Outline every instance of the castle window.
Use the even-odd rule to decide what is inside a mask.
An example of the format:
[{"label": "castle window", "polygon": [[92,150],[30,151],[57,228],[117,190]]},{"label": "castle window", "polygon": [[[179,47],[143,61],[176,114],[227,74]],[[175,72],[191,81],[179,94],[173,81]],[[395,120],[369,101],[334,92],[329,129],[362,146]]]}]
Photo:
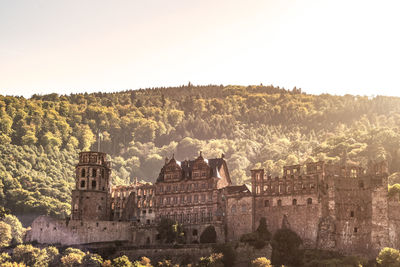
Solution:
[{"label": "castle window", "polygon": [[307,200],[307,204],[310,205],[312,204],[312,198],[308,198]]},{"label": "castle window", "polygon": [[352,178],[356,178],[357,176],[357,170],[355,169],[351,169],[351,175],[350,173],[351,177]]},{"label": "castle window", "polygon": [[205,189],[206,188],[206,184],[204,183],[202,183],[201,186],[202,189]]},{"label": "castle window", "polygon": [[170,199],[171,201],[170,197],[167,197],[167,203],[169,206],[170,203]]},{"label": "castle window", "polygon": [[185,196],[184,198],[184,196],[180,196],[180,203],[184,203]]},{"label": "castle window", "polygon": [[204,210],[202,210],[201,213],[201,222],[204,222],[205,221],[205,217],[206,215]]},{"label": "castle window", "polygon": [[297,199],[293,199],[292,201],[292,205],[295,205],[293,206],[297,205]]},{"label": "castle window", "polygon": [[314,189],[314,187],[315,187],[313,183],[310,184],[310,189]]},{"label": "castle window", "polygon": [[201,202],[205,202],[206,198],[206,195],[202,194],[201,197]]},{"label": "castle window", "polygon": [[210,193],[208,197],[208,200],[211,201],[212,201],[212,193]]},{"label": "castle window", "polygon": [[362,189],[364,188],[364,184],[363,181],[360,181],[359,184],[359,188],[363,188]]},{"label": "castle window", "polygon": [[264,191],[265,193],[268,189],[268,185],[264,185]]},{"label": "castle window", "polygon": [[232,205],[231,209],[231,213],[234,214],[236,213],[236,205]]},{"label": "castle window", "polygon": [[209,211],[208,216],[208,221],[211,222],[212,220],[212,213],[213,212]]},{"label": "castle window", "polygon": [[354,229],[354,233],[357,233],[358,232],[358,228],[356,226]]},{"label": "castle window", "polygon": [[277,202],[277,206],[282,206],[282,200],[280,198]]},{"label": "castle window", "polygon": [[96,187],[96,181],[93,180],[92,183],[92,189],[95,189]]},{"label": "castle window", "polygon": [[243,213],[247,211],[247,206],[246,205],[242,205],[242,211]]},{"label": "castle window", "polygon": [[178,191],[178,186],[176,184],[173,188],[173,189],[175,192]]},{"label": "castle window", "polygon": [[82,169],[81,172],[81,177],[85,177],[85,169]]},{"label": "castle window", "polygon": [[198,183],[195,183],[194,186],[195,189],[198,189]]},{"label": "castle window", "polygon": [[169,192],[171,191],[171,187],[172,186],[168,185],[166,191]]},{"label": "castle window", "polygon": [[146,210],[143,210],[142,213],[144,215],[146,215]]},{"label": "castle window", "polygon": [[354,211],[351,211],[350,213],[350,217],[354,217]]},{"label": "castle window", "polygon": [[160,186],[159,188],[159,192],[163,192],[163,186]]},{"label": "castle window", "polygon": [[213,183],[209,183],[208,186],[209,189],[213,188]]},{"label": "castle window", "polygon": [[194,195],[194,202],[197,203],[198,201],[198,195]]},{"label": "castle window", "polygon": [[269,200],[264,200],[264,207],[269,207],[270,205],[270,204]]},{"label": "castle window", "polygon": [[[194,213],[194,222],[198,222],[198,213]],[[197,229],[196,231],[196,236],[197,234]]]},{"label": "castle window", "polygon": [[149,214],[152,214],[152,209],[149,209]]},{"label": "castle window", "polygon": [[103,185],[102,190],[103,191],[105,191],[105,187]]},{"label": "castle window", "polygon": [[188,196],[187,197],[187,202],[190,203],[191,203],[192,199],[192,196],[190,195]]},{"label": "castle window", "polygon": [[112,209],[114,209],[115,205],[116,204],[112,203],[111,208]]},{"label": "castle window", "polygon": [[101,211],[102,210],[101,206],[98,206],[98,210]]},{"label": "castle window", "polygon": [[197,236],[198,234],[197,228],[196,230],[195,228],[192,232],[193,237],[194,236]]},{"label": "castle window", "polygon": [[96,177],[97,175],[97,169],[92,169],[92,177]]},{"label": "castle window", "polygon": [[184,191],[185,185],[183,184],[180,185],[180,190],[183,191]]},{"label": "castle window", "polygon": [[78,211],[78,204],[75,204],[74,209],[76,211]]},{"label": "castle window", "polygon": [[174,197],[174,204],[177,204],[178,202],[178,197]]},{"label": "castle window", "polygon": [[82,180],[80,186],[82,188],[86,187],[85,186],[85,182],[86,181]]}]

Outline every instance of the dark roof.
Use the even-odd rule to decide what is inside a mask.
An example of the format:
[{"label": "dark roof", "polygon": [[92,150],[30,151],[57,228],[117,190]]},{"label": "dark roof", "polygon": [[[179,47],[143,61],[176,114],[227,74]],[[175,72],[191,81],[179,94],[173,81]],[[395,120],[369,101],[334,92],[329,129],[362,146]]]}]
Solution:
[{"label": "dark roof", "polygon": [[251,192],[247,185],[243,184],[241,185],[231,186],[227,186],[225,189],[227,190],[227,194],[245,193],[249,193]]},{"label": "dark roof", "polygon": [[205,159],[201,156],[200,157],[194,160],[185,160],[181,162],[177,161],[173,158],[165,165],[162,168],[157,179],[157,182],[163,181],[164,179],[165,166],[171,163],[171,161],[174,161],[181,167],[182,171],[182,178],[187,180],[192,178],[192,172],[193,166],[196,160],[202,159],[207,163],[210,168],[211,173],[211,177],[215,177],[220,178],[219,170],[224,163],[225,161],[223,158]]}]

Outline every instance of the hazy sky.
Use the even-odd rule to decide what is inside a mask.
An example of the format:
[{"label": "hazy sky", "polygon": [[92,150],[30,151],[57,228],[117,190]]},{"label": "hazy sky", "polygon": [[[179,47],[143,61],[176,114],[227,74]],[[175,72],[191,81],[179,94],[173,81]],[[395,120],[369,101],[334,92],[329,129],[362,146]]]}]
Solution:
[{"label": "hazy sky", "polygon": [[337,0],[333,1],[313,0],[292,1],[286,0],[139,0],[78,0],[0,0],[0,94],[24,95],[28,97],[34,93],[52,93],[67,94],[73,92],[111,91],[186,84],[190,81],[194,84],[271,84],[287,88],[299,87],[309,93],[317,93],[375,95],[400,95],[400,1]]}]

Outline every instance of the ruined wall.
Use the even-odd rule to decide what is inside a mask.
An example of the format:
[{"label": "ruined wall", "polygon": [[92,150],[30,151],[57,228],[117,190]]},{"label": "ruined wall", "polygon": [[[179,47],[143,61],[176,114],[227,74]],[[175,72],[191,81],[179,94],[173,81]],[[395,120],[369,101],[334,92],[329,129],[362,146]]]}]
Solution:
[{"label": "ruined wall", "polygon": [[92,191],[72,190],[72,218],[80,220],[109,220],[110,216],[110,198],[108,193],[99,191]]},{"label": "ruined wall", "polygon": [[252,206],[253,196],[249,195],[245,196],[238,195],[238,196],[227,197],[226,206],[227,235],[227,241],[231,241],[240,240],[240,237],[244,234],[251,233],[252,231],[253,210]]},{"label": "ruined wall", "polygon": [[258,227],[260,219],[264,216],[266,218],[268,230],[272,233],[284,226],[294,231],[302,238],[303,242],[306,247],[315,247],[317,238],[319,221],[321,217],[322,209],[321,205],[318,201],[317,195],[313,194],[307,195],[280,196],[276,197],[266,196],[255,197],[255,227]]},{"label": "ruined wall", "polygon": [[45,216],[41,216],[33,221],[30,231],[27,236],[27,242],[31,242],[35,241],[42,244],[53,244],[70,245],[100,242],[123,241],[127,241],[131,240],[131,223],[127,222],[97,221],[91,221],[71,220],[68,222],[65,220],[58,220]]},{"label": "ruined wall", "polygon": [[334,191],[335,189],[334,202],[335,200],[334,214],[336,229],[335,228],[336,240],[336,245],[335,249],[347,253],[367,253],[370,248],[371,240],[372,200],[372,189],[366,189],[359,186],[359,180],[354,178],[336,178]]}]

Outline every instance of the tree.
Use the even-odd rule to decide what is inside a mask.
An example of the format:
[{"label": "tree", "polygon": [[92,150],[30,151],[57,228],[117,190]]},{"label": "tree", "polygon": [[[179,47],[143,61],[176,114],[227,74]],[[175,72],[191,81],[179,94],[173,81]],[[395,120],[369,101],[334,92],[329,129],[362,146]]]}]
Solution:
[{"label": "tree", "polygon": [[4,247],[9,245],[12,239],[12,234],[10,225],[7,224],[7,223],[0,221],[0,247]]},{"label": "tree", "polygon": [[161,240],[166,243],[183,243],[184,239],[184,234],[182,225],[179,224],[170,219],[164,218],[163,217],[157,226],[157,229],[160,239]]},{"label": "tree", "polygon": [[12,257],[13,261],[18,262],[22,262],[29,266],[33,266],[38,267],[42,265],[43,259],[45,255],[42,254],[40,249],[32,246],[33,245],[27,244],[29,245],[19,245],[13,249],[13,253]]},{"label": "tree", "polygon": [[224,266],[223,259],[223,254],[221,253],[212,253],[210,256],[206,257],[201,257],[197,267],[222,267]]},{"label": "tree", "polygon": [[133,265],[132,263],[127,256],[124,255],[117,258],[113,259],[112,264],[113,267],[132,267]]},{"label": "tree", "polygon": [[94,254],[87,252],[83,258],[82,260],[82,264],[85,266],[95,267],[99,267],[102,266],[103,260],[101,256],[97,254]]},{"label": "tree", "polygon": [[289,229],[281,229],[277,230],[273,236],[271,244],[273,249],[272,252],[272,264],[277,266],[284,265],[297,266],[301,265],[302,260],[302,256],[299,247],[302,243],[301,239],[296,233]]},{"label": "tree", "polygon": [[61,256],[61,266],[66,267],[70,267],[79,266],[82,264],[82,260],[83,258],[81,254],[75,253],[70,253],[66,255],[65,254],[62,258]]},{"label": "tree", "polygon": [[23,242],[23,238],[25,231],[21,223],[17,217],[13,215],[6,215],[3,221],[11,226],[11,231],[12,239],[11,243],[15,244],[19,244]]},{"label": "tree", "polygon": [[400,251],[393,248],[385,247],[380,252],[377,258],[376,259],[377,263],[381,266],[390,267],[399,267],[400,265]]},{"label": "tree", "polygon": [[237,256],[235,251],[230,244],[226,243],[227,244],[217,244],[213,246],[213,252],[219,254],[217,253],[222,253],[223,255],[222,261],[225,267],[228,267],[233,266],[236,260],[236,256]]},{"label": "tree", "polygon": [[256,259],[251,262],[251,266],[254,267],[272,267],[271,262],[270,260],[264,257],[260,257]]},{"label": "tree", "polygon": [[209,225],[211,226],[207,226],[200,236],[200,243],[216,243],[217,235],[214,226]]}]

